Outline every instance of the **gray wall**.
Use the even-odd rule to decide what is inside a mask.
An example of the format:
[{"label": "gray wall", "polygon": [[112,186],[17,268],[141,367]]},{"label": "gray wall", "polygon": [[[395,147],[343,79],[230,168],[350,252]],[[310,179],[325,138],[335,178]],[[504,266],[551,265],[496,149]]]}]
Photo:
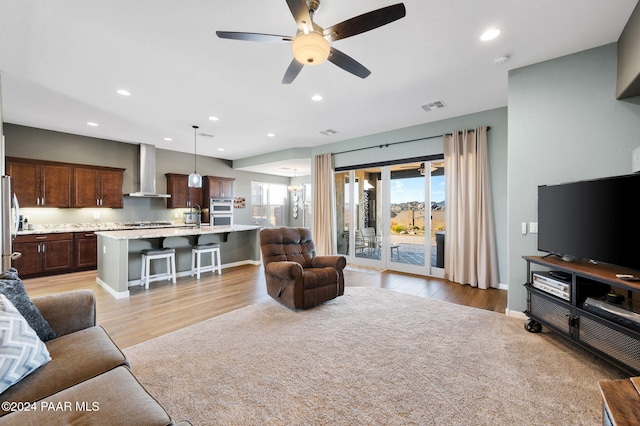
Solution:
[{"label": "gray wall", "polygon": [[640,108],[638,97],[619,102],[615,99],[616,81],[616,44],[611,44],[557,59],[514,70],[509,73],[509,94],[508,217],[508,310],[523,312],[526,308],[526,291],[522,284],[526,282],[526,264],[521,256],[542,254],[537,251],[537,239],[535,234],[521,235],[521,222],[537,222],[537,186],[586,179],[631,173],[631,151],[640,145]]},{"label": "gray wall", "polygon": [[[124,193],[135,192],[138,184],[138,145],[57,132],[5,123],[4,128],[6,151],[6,156],[83,164],[125,168],[123,188]],[[22,213],[28,215],[31,222],[35,224],[110,222],[149,220],[182,220],[185,209],[166,209],[165,199],[149,198],[134,198],[124,197],[124,209],[23,209]],[[210,157],[198,156],[197,169],[200,174],[235,178],[234,187],[234,196],[246,198],[246,209],[234,209],[234,222],[240,224],[250,224],[251,214],[251,181],[277,183],[289,185],[289,178],[257,173],[240,171],[232,169],[228,161]],[[179,152],[157,149],[156,153],[157,169],[157,192],[166,192],[166,182],[165,173],[189,174],[193,172],[194,160],[193,155]],[[94,213],[99,213],[100,219],[94,219]]]},{"label": "gray wall", "polygon": [[[458,130],[475,128],[481,126],[491,126],[488,136],[489,160],[492,194],[500,279],[501,283],[506,283],[507,273],[507,132],[507,108],[499,108],[444,120],[419,125],[336,143],[314,147],[313,156],[329,152],[337,153],[360,148],[369,148],[354,152],[335,155],[335,166],[340,167],[436,154],[443,154],[442,137],[423,139]],[[396,142],[417,140],[416,141],[380,148],[380,146]]]}]

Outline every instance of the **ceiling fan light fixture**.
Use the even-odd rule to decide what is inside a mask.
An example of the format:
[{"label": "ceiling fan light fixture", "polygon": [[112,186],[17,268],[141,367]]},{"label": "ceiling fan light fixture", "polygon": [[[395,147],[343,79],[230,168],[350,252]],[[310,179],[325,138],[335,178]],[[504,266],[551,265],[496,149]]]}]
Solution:
[{"label": "ceiling fan light fixture", "polygon": [[318,65],[326,61],[329,56],[330,50],[329,42],[319,33],[314,31],[307,34],[301,33],[296,36],[292,43],[292,49],[295,59],[300,63],[306,65]]}]

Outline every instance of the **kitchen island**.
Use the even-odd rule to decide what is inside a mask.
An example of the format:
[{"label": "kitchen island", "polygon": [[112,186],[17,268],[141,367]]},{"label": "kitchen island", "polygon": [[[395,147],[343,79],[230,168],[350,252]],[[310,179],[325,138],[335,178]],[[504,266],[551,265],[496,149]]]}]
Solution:
[{"label": "kitchen island", "polygon": [[[98,239],[98,272],[96,282],[116,298],[129,298],[129,287],[140,285],[141,251],[150,248],[170,247],[176,249],[176,268],[177,276],[186,276],[191,274],[191,247],[196,244],[215,242],[220,243],[223,268],[245,264],[260,265],[259,226],[243,225],[221,226],[204,226],[198,227],[140,229],[96,232]],[[160,270],[165,267],[163,262],[157,262]],[[152,273],[157,265],[153,264]]]}]

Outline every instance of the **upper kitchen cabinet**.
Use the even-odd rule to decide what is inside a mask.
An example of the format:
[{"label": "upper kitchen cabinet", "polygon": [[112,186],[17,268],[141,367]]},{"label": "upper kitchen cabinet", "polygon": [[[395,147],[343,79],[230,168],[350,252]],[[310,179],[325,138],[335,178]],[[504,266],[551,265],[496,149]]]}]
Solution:
[{"label": "upper kitchen cabinet", "polygon": [[48,207],[67,208],[71,207],[71,192],[72,170],[69,164],[6,157],[6,168],[12,179],[13,189],[22,207]]},{"label": "upper kitchen cabinet", "polygon": [[209,198],[224,198],[229,199],[233,197],[233,186],[234,178],[210,176],[205,176],[203,179],[203,192],[207,206]]},{"label": "upper kitchen cabinet", "polygon": [[78,208],[89,207],[123,208],[123,181],[124,169],[120,169],[88,166],[74,166],[74,191],[73,206]]},{"label": "upper kitchen cabinet", "polygon": [[167,181],[167,191],[172,197],[167,199],[167,208],[189,208],[197,205],[202,208],[202,195],[203,193],[202,188],[192,188],[188,187],[188,175],[170,173],[165,174]]}]

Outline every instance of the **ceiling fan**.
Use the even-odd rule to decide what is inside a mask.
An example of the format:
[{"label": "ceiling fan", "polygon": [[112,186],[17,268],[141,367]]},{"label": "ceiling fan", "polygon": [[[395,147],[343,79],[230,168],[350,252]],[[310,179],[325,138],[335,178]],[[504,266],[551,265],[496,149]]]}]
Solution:
[{"label": "ceiling fan", "polygon": [[291,84],[305,65],[318,65],[327,60],[348,72],[362,78],[366,78],[371,72],[365,67],[354,59],[331,46],[330,42],[357,35],[387,24],[406,16],[406,10],[404,4],[400,3],[375,10],[352,18],[327,28],[322,28],[312,20],[320,5],[320,0],[286,0],[290,10],[297,24],[298,29],[295,37],[257,33],[216,31],[217,36],[222,38],[248,41],[282,43],[291,43],[294,57],[283,77],[282,84]]}]

